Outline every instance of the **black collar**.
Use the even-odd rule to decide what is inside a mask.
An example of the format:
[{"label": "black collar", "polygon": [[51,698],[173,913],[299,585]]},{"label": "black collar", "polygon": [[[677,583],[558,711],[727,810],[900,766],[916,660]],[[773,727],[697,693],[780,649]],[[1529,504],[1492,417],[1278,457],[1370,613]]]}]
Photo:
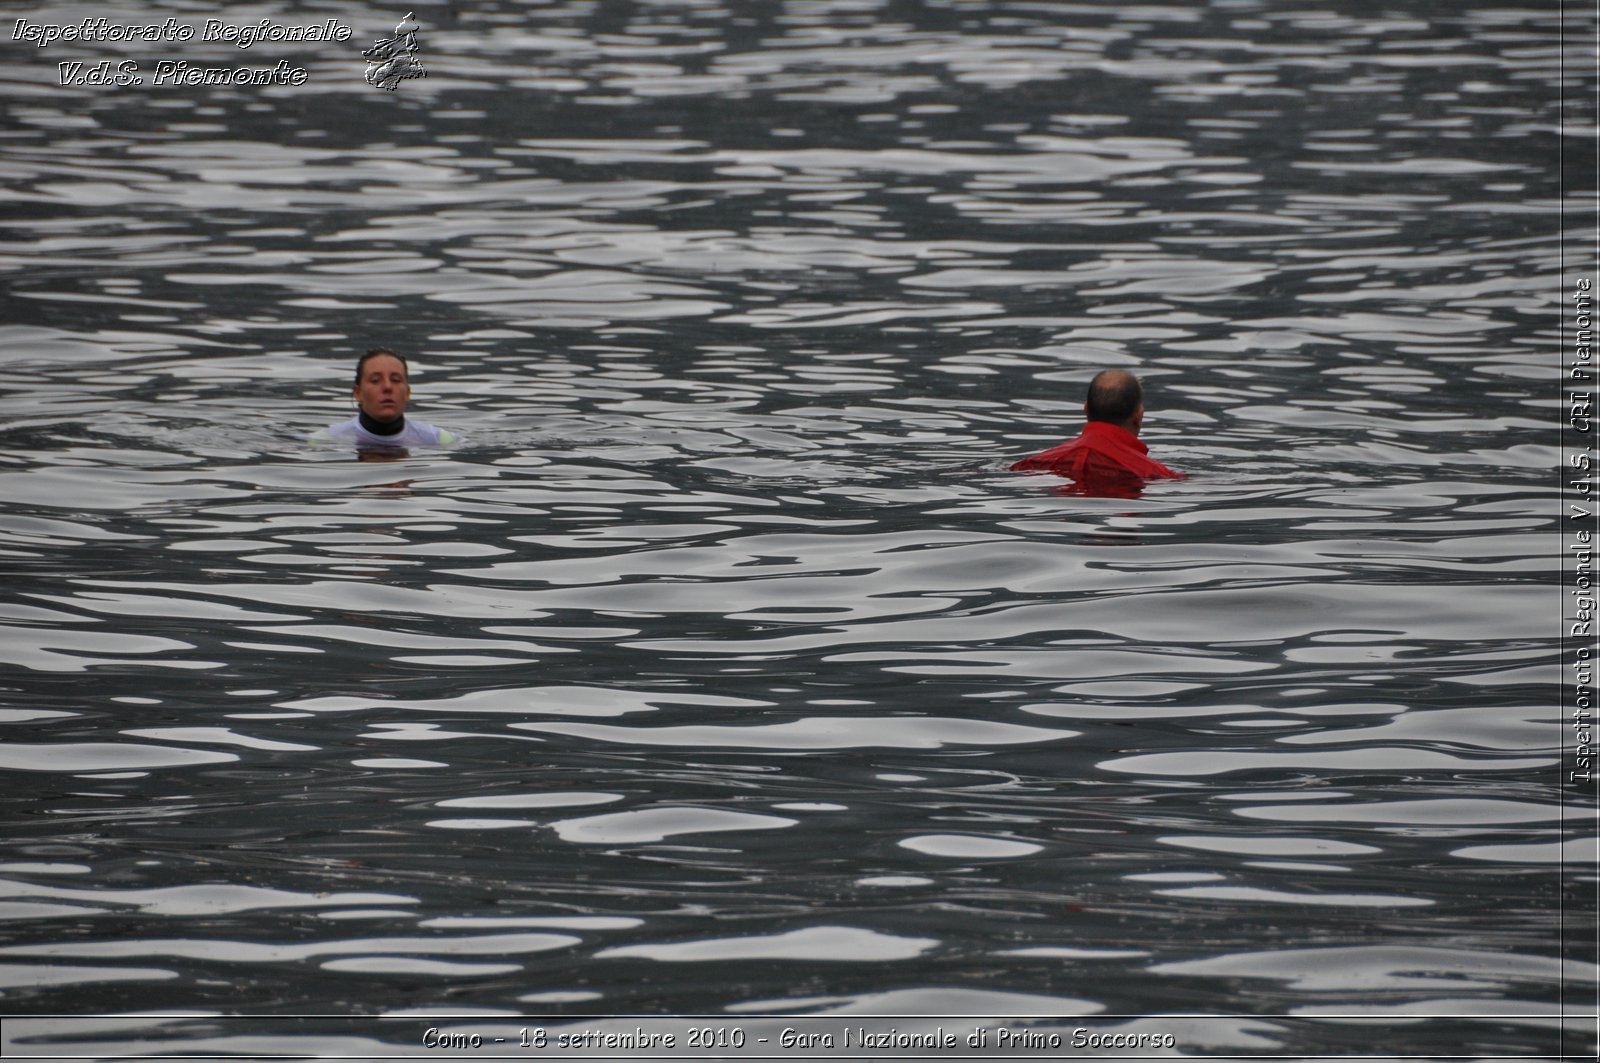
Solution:
[{"label": "black collar", "polygon": [[372,417],[364,410],[358,410],[359,422],[364,429],[370,433],[381,436],[390,436],[397,435],[405,429],[405,420],[403,414],[391,420],[381,421]]}]

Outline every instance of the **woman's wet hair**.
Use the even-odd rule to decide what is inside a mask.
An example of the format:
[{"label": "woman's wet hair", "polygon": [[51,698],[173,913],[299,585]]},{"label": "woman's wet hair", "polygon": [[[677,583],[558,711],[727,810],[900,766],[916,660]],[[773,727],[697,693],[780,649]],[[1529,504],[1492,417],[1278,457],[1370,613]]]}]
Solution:
[{"label": "woman's wet hair", "polygon": [[363,376],[365,364],[371,359],[378,356],[389,356],[398,360],[409,378],[409,366],[405,358],[397,352],[391,349],[383,347],[375,347],[365,352],[358,361],[355,371],[355,384],[358,388]]}]

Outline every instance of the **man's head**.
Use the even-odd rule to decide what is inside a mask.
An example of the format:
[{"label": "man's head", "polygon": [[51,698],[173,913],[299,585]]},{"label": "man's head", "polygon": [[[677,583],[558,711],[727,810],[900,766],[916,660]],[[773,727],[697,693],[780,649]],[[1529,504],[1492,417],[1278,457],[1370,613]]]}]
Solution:
[{"label": "man's head", "polygon": [[1119,426],[1136,435],[1142,423],[1143,415],[1142,386],[1135,375],[1125,370],[1113,369],[1098,372],[1090,383],[1084,408],[1087,420],[1107,422]]},{"label": "man's head", "polygon": [[357,365],[353,395],[360,409],[370,417],[380,421],[391,421],[403,415],[410,394],[407,363],[398,353],[385,348],[375,348],[363,354]]}]

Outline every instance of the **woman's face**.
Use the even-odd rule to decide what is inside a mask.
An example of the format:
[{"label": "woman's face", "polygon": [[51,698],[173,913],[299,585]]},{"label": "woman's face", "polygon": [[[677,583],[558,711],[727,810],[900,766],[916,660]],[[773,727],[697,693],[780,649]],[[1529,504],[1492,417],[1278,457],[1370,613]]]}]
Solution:
[{"label": "woman's face", "polygon": [[352,392],[359,407],[371,417],[381,421],[390,421],[402,415],[409,397],[409,388],[405,366],[395,356],[384,354],[371,357],[363,364],[361,379]]}]

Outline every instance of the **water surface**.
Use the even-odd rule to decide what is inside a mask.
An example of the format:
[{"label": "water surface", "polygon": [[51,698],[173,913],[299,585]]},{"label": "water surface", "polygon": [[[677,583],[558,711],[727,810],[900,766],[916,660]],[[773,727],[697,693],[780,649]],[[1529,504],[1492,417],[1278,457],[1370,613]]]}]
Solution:
[{"label": "water surface", "polygon": [[[12,1053],[415,1051],[422,1018],[700,1014],[1011,1016],[1041,1029],[1171,1030],[1189,1054],[1593,1052],[1593,815],[1583,793],[1562,792],[1558,239],[1594,130],[1560,108],[1585,65],[1568,52],[1548,6],[1445,10],[1430,5],[791,2],[425,5],[417,9],[425,77],[388,94],[363,84],[360,52],[401,12],[349,3],[253,4],[228,17],[294,23],[337,17],[355,31],[349,46],[1,44],[8,220],[0,222],[0,1003]],[[1134,369],[1149,389],[1144,439],[1189,476],[1129,500],[1078,498],[1052,477],[1007,472],[1016,458],[1075,434],[1086,379],[1102,366]],[[348,415],[354,357],[388,343],[413,356],[413,415],[466,435],[454,449],[369,464],[304,441]],[[161,58],[267,65],[287,57],[311,72],[300,88],[63,89],[56,61]],[[180,1],[16,11],[56,22],[100,15],[200,23],[215,12]],[[299,1013],[358,1017],[326,1028],[285,1022]],[[1569,12],[1567,45],[1595,28]]]}]

